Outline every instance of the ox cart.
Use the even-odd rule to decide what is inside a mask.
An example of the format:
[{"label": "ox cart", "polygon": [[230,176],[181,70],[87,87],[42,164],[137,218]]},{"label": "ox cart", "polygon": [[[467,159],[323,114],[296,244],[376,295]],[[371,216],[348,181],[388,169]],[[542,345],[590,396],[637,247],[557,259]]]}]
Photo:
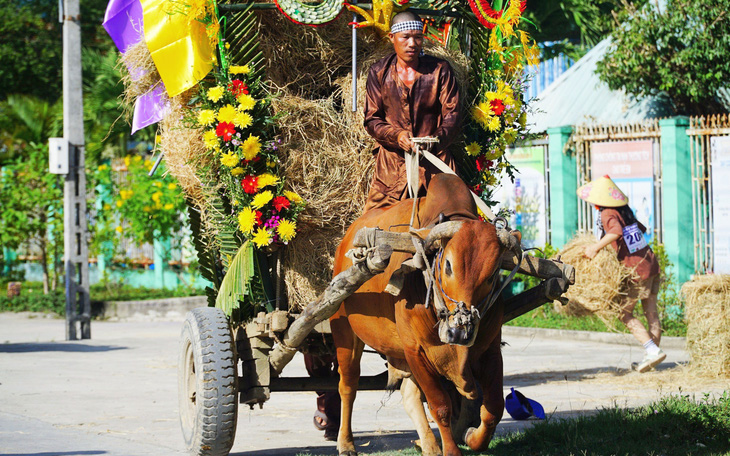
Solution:
[{"label": "ox cart", "polygon": [[[262,407],[273,392],[312,391],[337,391],[338,378],[281,377],[282,370],[298,351],[318,354],[334,353],[328,319],[337,311],[343,301],[371,278],[385,270],[394,252],[416,253],[417,248],[410,233],[399,233],[372,228],[364,228],[357,232],[351,254],[360,258],[352,266],[334,277],[325,291],[298,315],[282,307],[258,314],[248,322],[233,322],[219,309],[214,307],[198,308],[188,313],[182,331],[179,370],[179,402],[180,420],[187,449],[191,455],[228,455],[234,442],[239,404]],[[549,260],[523,254],[521,259],[508,250],[501,258],[500,270],[511,272],[503,281],[508,281],[517,272],[541,279],[539,285],[504,300],[503,324],[550,301],[564,300],[563,295],[575,279],[575,268],[558,260]],[[385,371],[378,375],[360,377],[358,390],[384,390],[388,375]],[[269,271],[276,282],[275,254]]]}]

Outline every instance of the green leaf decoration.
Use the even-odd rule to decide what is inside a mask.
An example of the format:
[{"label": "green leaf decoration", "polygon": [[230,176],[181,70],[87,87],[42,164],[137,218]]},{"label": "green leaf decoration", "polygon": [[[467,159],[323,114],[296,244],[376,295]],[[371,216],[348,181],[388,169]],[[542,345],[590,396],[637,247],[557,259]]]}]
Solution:
[{"label": "green leaf decoration", "polygon": [[253,276],[255,275],[254,254],[253,245],[247,240],[239,249],[235,256],[229,263],[228,270],[221,283],[216,300],[216,307],[220,308],[227,316],[231,315],[234,309],[238,309],[240,305],[240,301],[248,294],[250,289],[249,285]]}]

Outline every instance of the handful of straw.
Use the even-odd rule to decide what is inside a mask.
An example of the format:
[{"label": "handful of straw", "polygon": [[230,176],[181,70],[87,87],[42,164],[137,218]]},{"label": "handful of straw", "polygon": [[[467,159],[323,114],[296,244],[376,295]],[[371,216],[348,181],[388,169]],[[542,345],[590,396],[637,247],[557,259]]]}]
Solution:
[{"label": "handful of straw", "polygon": [[611,248],[602,248],[592,260],[586,257],[584,253],[586,247],[597,242],[592,234],[578,234],[560,252],[562,261],[575,267],[576,273],[576,283],[570,287],[566,294],[569,302],[566,306],[555,304],[559,312],[574,316],[595,315],[602,319],[607,325],[612,326],[621,309],[622,298],[626,295],[625,290],[625,283],[634,276],[633,272],[622,265],[617,258],[616,252]]}]

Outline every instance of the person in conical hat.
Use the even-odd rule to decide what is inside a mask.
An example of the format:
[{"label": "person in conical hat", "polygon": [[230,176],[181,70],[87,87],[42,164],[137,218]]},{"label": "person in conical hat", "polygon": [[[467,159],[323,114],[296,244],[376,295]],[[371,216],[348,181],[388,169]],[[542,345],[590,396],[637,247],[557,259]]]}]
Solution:
[{"label": "person in conical hat", "polygon": [[[638,280],[630,280],[627,286],[627,293],[622,302],[620,319],[625,324],[632,334],[644,347],[646,352],[642,361],[631,366],[641,373],[650,370],[666,358],[666,354],[659,348],[661,337],[661,326],[657,309],[657,296],[661,282],[659,264],[654,253],[648,245],[643,234],[647,230],[635,217],[629,205],[628,198],[612,180],[606,175],[581,186],[577,191],[578,197],[594,205],[599,212],[597,223],[601,238],[594,244],[587,246],[584,253],[589,258],[594,258],[600,250],[610,245],[616,250],[619,261],[629,269],[635,270]],[[634,308],[640,299],[649,326],[648,330],[634,315]]]}]

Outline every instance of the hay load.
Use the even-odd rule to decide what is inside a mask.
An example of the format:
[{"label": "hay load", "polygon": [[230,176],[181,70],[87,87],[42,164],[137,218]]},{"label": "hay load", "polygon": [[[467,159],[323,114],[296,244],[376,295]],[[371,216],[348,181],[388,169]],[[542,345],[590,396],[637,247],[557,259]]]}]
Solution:
[{"label": "hay load", "polygon": [[586,247],[595,243],[595,237],[591,234],[578,234],[560,251],[561,261],[573,265],[576,271],[576,283],[570,287],[566,295],[569,300],[568,304],[564,306],[556,302],[556,308],[560,312],[575,316],[595,315],[611,326],[619,314],[622,297],[625,296],[624,287],[625,282],[632,277],[633,273],[622,265],[617,258],[616,252],[611,248],[602,248],[592,260],[583,255]]},{"label": "hay load", "polygon": [[730,275],[705,275],[697,277],[691,281],[684,284],[681,291],[686,300],[685,310],[687,325],[687,347],[691,357],[690,367],[693,372],[705,376],[730,378]]},{"label": "hay load", "polygon": [[[352,30],[345,15],[325,27],[302,27],[277,14],[258,12],[258,43],[263,55],[264,72],[272,97],[271,109],[277,118],[281,172],[289,188],[301,196],[308,204],[297,220],[297,235],[283,251],[283,272],[290,308],[301,308],[317,297],[330,282],[335,251],[347,228],[361,214],[371,178],[375,143],[363,127],[363,109],[367,74],[371,65],[392,51],[392,44],[367,31],[358,32],[357,112],[352,112],[353,89],[351,59]],[[193,89],[170,100],[170,107],[160,125],[161,144],[168,171],[178,180],[186,195],[199,211],[204,221],[214,216],[207,201],[209,192],[216,192],[214,164],[202,141],[202,129],[191,127],[185,115],[190,108],[189,101],[195,93]],[[130,70],[125,79],[125,103],[128,113],[138,97],[155,89],[161,81],[147,48],[140,43],[122,56],[122,67]],[[426,44],[426,52],[450,61],[462,88],[468,85],[468,60],[463,54]],[[217,245],[214,228],[210,224],[205,233],[208,245]]]}]

